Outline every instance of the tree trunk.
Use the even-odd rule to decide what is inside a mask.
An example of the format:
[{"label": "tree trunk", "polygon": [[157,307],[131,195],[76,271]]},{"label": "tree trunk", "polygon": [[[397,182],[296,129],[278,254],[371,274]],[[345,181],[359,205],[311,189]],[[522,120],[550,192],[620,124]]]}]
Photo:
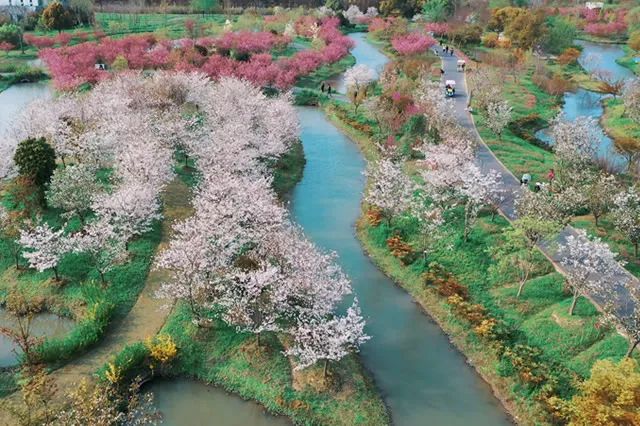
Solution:
[{"label": "tree trunk", "polygon": [[626,357],[631,357],[632,354],[635,348],[640,344],[640,340],[636,340],[634,341],[630,341],[627,353],[626,352]]},{"label": "tree trunk", "polygon": [[571,316],[573,315],[576,304],[579,297],[579,293],[578,291],[574,291],[573,299],[569,310],[569,315]]},{"label": "tree trunk", "polygon": [[98,272],[100,276],[103,287],[106,287],[107,283],[105,277],[104,272],[103,272],[99,269],[98,268]]},{"label": "tree trunk", "polygon": [[516,298],[520,298],[521,295],[527,281],[526,279],[520,282]]},{"label": "tree trunk", "polygon": [[56,283],[57,282],[61,281],[60,280],[57,267],[53,267],[53,269]]},{"label": "tree trunk", "polygon": [[328,359],[326,359],[324,360],[323,373],[323,378],[326,379],[328,371]]},{"label": "tree trunk", "polygon": [[598,227],[599,215],[591,213],[593,214],[593,215],[596,228]]},{"label": "tree trunk", "polygon": [[261,346],[260,333],[256,333],[257,341],[257,346],[259,347]]},{"label": "tree trunk", "polygon": [[638,242],[636,242],[638,241],[634,242],[634,255],[636,259],[638,256]]}]

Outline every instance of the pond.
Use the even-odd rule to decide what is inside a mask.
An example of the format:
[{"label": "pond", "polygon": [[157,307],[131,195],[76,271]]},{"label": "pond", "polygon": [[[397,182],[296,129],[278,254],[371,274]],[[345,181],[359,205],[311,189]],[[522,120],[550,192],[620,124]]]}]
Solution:
[{"label": "pond", "polygon": [[[35,315],[31,323],[31,335],[39,337],[60,337],[65,335],[72,330],[75,324],[72,320],[49,313],[46,312]],[[17,355],[16,353],[19,349],[12,340],[0,333],[0,367],[7,367],[17,364]],[[16,330],[16,323],[14,318],[10,315],[4,309],[0,309],[0,326],[7,327]]]},{"label": "pond", "polygon": [[[579,40],[575,43],[583,47],[579,62],[588,72],[615,80],[633,78],[635,74],[630,70],[620,65],[615,61],[626,54],[620,45],[597,43]],[[586,116],[598,119],[605,113],[602,102],[605,96],[601,94],[583,89],[579,89],[574,92],[568,92],[564,94],[564,103],[562,112],[568,120],[574,120],[578,117]],[[618,168],[624,167],[625,161],[615,150],[613,140],[603,132],[599,138],[597,154],[599,158],[607,158],[610,163]],[[536,133],[537,138],[552,146],[553,140],[548,129],[542,129]]]},{"label": "pond", "polygon": [[52,96],[53,91],[47,82],[40,82],[36,83],[20,84],[13,85],[6,90],[0,93],[0,138],[8,129],[10,124],[15,120],[22,109],[31,102],[37,99],[45,99]]},{"label": "pond", "polygon": [[264,408],[255,402],[245,401],[218,388],[213,387],[197,381],[188,379],[176,379],[170,381],[164,380],[151,383],[146,389],[154,393],[154,400],[157,407],[161,410],[163,419],[161,424],[168,426],[195,425],[203,425],[214,424],[220,426],[282,426],[291,424],[286,418],[273,416],[265,412]]}]

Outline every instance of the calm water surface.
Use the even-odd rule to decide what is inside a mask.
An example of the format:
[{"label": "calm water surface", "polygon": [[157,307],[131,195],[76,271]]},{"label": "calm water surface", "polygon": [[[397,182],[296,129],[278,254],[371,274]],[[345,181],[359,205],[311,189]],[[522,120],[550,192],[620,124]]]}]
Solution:
[{"label": "calm water surface", "polygon": [[[632,78],[635,76],[632,71],[616,63],[616,60],[625,55],[621,45],[596,43],[579,40],[575,42],[584,48],[578,62],[589,72],[603,75],[614,80]],[[565,92],[562,111],[567,119],[574,120],[578,117],[587,116],[598,119],[603,115],[604,111],[602,104],[603,95],[583,89],[579,89],[574,92]],[[599,139],[597,155],[601,158],[609,158],[614,165],[624,166],[625,160],[615,152],[613,141],[603,131]],[[536,133],[537,137],[551,146],[554,142],[547,129],[543,129]]]},{"label": "calm water surface", "polygon": [[[72,320],[54,315],[50,313],[42,313],[35,316],[31,324],[31,332],[33,336],[44,337],[61,337],[71,331],[75,324]],[[17,355],[18,347],[8,338],[0,333],[0,367],[5,367],[17,364]],[[0,309],[0,325],[17,330],[14,318],[3,309]]]},{"label": "calm water surface", "polygon": [[34,100],[51,97],[53,92],[50,86],[45,82],[32,83],[13,85],[6,90],[0,93],[0,143],[2,143],[2,137],[8,129],[10,124],[16,119],[20,111],[28,104]]}]

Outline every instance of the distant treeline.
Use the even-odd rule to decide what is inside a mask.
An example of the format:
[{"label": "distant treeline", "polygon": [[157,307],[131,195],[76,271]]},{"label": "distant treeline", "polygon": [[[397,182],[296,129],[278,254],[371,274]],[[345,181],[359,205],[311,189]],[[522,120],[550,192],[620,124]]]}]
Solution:
[{"label": "distant treeline", "polygon": [[[174,0],[164,4],[159,0],[134,0],[130,1],[96,0],[96,10],[107,12],[125,12],[138,13],[146,12],[191,13],[190,0]],[[278,6],[286,8],[293,8],[301,6],[312,8],[320,7],[325,4],[326,0],[220,0],[221,11],[225,11],[232,12],[247,8],[254,8],[263,9]],[[369,7],[378,7],[380,0],[349,0],[348,4],[356,4],[363,12]]]}]

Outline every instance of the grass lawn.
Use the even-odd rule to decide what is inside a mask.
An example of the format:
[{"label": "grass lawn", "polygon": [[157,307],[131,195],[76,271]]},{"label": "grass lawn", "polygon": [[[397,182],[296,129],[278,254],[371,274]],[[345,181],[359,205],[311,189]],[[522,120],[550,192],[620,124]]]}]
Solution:
[{"label": "grass lawn", "polygon": [[623,102],[620,98],[615,99],[610,98],[604,100],[605,111],[603,116],[601,122],[608,135],[614,139],[618,138],[629,137],[640,141],[640,123],[634,121],[624,115],[625,108]]},{"label": "grass lawn", "polygon": [[282,353],[283,345],[275,334],[264,335],[259,346],[254,335],[240,333],[218,322],[212,329],[199,329],[192,324],[189,308],[181,304],[174,311],[162,332],[171,334],[179,349],[178,356],[172,371],[177,374],[193,377],[208,383],[212,383],[244,398],[258,401],[270,411],[287,415],[297,424],[322,425],[382,425],[390,423],[385,407],[374,386],[359,363],[357,356],[351,356],[330,365],[330,374],[325,383],[322,377],[321,365],[314,367],[305,372],[293,372],[288,359]]},{"label": "grass lawn", "polygon": [[[510,225],[502,218],[497,218],[493,223],[486,214],[476,226],[468,242],[462,242],[462,229],[460,221],[444,224],[443,235],[431,252],[427,262],[438,262],[469,290],[471,302],[480,304],[492,318],[498,318],[515,331],[514,341],[508,345],[522,344],[542,350],[541,362],[560,376],[559,383],[571,383],[572,377],[587,378],[594,361],[605,358],[621,359],[626,352],[628,342],[612,329],[599,325],[599,313],[587,299],[580,297],[574,316],[567,315],[572,296],[564,288],[562,276],[554,271],[546,259],[540,257],[537,273],[528,282],[521,297],[516,299],[517,286],[513,281],[492,268],[496,261],[488,254],[491,248],[500,244],[502,230]],[[373,227],[361,221],[359,235],[373,260],[414,297],[435,318],[480,371],[502,395],[509,395],[523,419],[546,423],[539,415],[542,411],[536,400],[537,391],[520,383],[516,376],[505,375],[501,368],[504,362],[495,350],[475,333],[467,322],[453,314],[444,297],[438,296],[434,288],[428,285],[421,276],[428,269],[421,261],[405,266],[389,252],[385,242],[389,236],[398,233],[418,250],[419,244],[406,221],[393,221],[391,229],[384,225]],[[566,384],[561,388],[567,397],[576,389]]]},{"label": "grass lawn", "polygon": [[625,52],[625,56],[617,60],[617,63],[630,69],[637,75],[640,75],[640,63],[635,62],[634,58],[640,57],[640,53],[633,50],[625,45],[623,48]]}]

